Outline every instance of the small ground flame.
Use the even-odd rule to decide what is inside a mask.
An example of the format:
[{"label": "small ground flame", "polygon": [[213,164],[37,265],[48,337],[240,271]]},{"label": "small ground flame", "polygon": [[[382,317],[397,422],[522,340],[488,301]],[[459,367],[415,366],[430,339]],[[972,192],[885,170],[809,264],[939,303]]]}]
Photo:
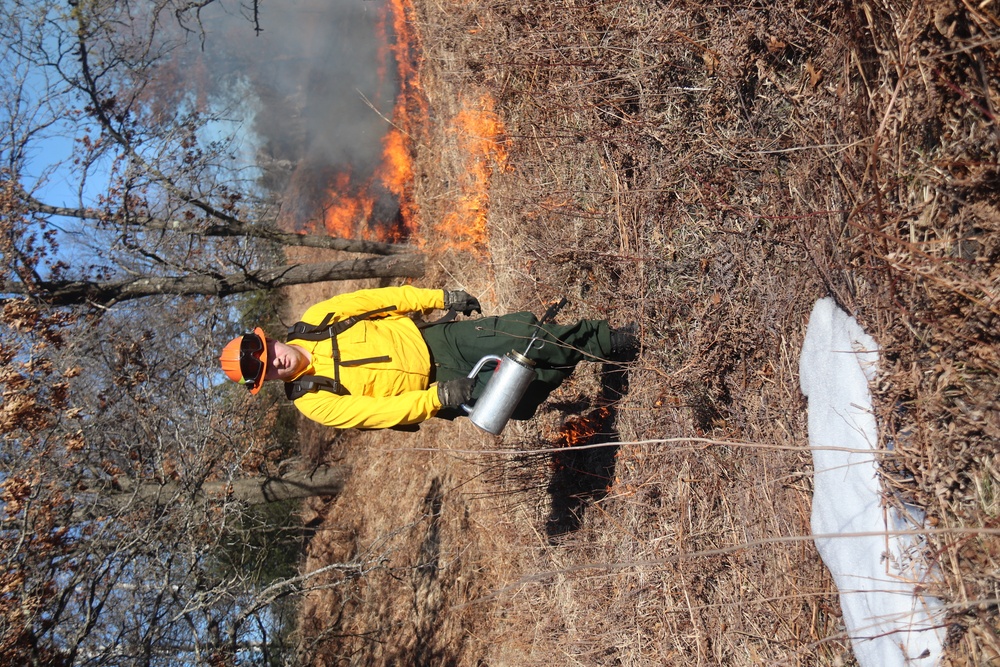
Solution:
[{"label": "small ground flame", "polygon": [[449,247],[460,249],[473,249],[488,242],[487,220],[489,197],[490,180],[494,170],[505,168],[507,156],[503,124],[495,112],[492,98],[485,94],[480,98],[463,103],[463,109],[452,120],[459,151],[464,158],[458,181],[458,195],[451,209],[434,228],[443,236],[451,240]]},{"label": "small ground flame", "polygon": [[[588,503],[605,496],[615,477],[617,444],[610,444],[617,440],[617,434],[607,430],[613,411],[610,406],[601,406],[582,416],[568,420],[560,430],[555,444],[565,448],[552,455],[552,474],[547,490],[551,497],[552,507],[546,526],[546,532],[551,540],[579,529]],[[607,447],[592,449],[580,449],[582,445],[609,443]]]},{"label": "small ground flame", "polygon": [[585,444],[602,430],[611,412],[609,407],[602,406],[584,415],[568,419],[561,428],[555,443],[557,447],[572,447]]}]

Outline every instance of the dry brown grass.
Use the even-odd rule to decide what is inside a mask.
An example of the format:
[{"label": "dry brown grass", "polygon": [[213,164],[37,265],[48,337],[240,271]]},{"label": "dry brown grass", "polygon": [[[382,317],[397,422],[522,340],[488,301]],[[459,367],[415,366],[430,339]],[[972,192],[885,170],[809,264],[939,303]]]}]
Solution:
[{"label": "dry brown grass", "polygon": [[[430,424],[419,433],[341,436],[324,451],[353,465],[354,474],[340,499],[316,508],[322,523],[310,550],[308,568],[370,554],[368,573],[306,602],[303,625],[312,664],[579,665],[853,665],[832,582],[808,539],[811,485],[804,402],[798,387],[798,356],[808,314],[815,299],[831,293],[883,346],[884,369],[875,392],[885,438],[887,483],[928,509],[936,526],[998,527],[998,275],[997,22],[993,3],[821,3],[750,6],[693,2],[535,3],[475,1],[419,3],[413,18],[423,44],[422,78],[433,120],[416,150],[418,199],[425,222],[450,210],[464,162],[451,120],[462,102],[489,94],[506,129],[507,169],[496,169],[491,182],[488,239],[475,253],[448,250],[448,239],[426,236],[432,271],[423,284],[459,286],[482,295],[489,311],[535,310],[564,295],[572,302],[561,318],[597,317],[640,324],[644,351],[630,368],[625,395],[609,394],[597,365],[580,371],[539,418],[490,439],[465,422]],[[934,535],[928,555],[943,571],[938,593],[950,606],[948,665],[986,665],[1000,661],[997,608],[999,543],[995,537]],[[535,450],[554,445],[567,419],[610,401],[618,447],[553,457],[546,454],[476,455],[465,450]],[[696,436],[716,443],[650,443],[645,440]]]}]

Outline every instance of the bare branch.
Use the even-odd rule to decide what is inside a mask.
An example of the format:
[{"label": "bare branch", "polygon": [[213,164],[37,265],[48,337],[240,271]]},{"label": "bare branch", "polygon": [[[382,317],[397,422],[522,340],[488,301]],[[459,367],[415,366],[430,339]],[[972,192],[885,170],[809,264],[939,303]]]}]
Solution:
[{"label": "bare branch", "polygon": [[149,277],[105,282],[90,280],[41,281],[35,286],[12,282],[0,283],[0,291],[11,294],[30,295],[52,306],[93,305],[107,307],[125,301],[157,295],[198,295],[224,297],[239,293],[257,290],[270,290],[291,285],[330,281],[370,278],[399,277],[420,277],[424,271],[424,259],[422,255],[392,255],[394,256],[317,263],[295,264],[228,274],[191,274],[179,276]]}]

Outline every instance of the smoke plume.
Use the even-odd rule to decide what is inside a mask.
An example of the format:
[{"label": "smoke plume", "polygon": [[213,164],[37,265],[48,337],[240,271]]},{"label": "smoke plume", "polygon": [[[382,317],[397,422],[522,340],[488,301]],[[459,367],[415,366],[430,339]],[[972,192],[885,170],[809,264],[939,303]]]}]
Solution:
[{"label": "smoke plume", "polygon": [[251,127],[258,141],[257,158],[268,187],[283,194],[283,225],[299,228],[321,220],[332,189],[338,187],[342,196],[354,197],[365,190],[375,203],[356,215],[374,219],[375,224],[392,224],[399,213],[398,202],[372,177],[382,160],[382,139],[386,134],[400,88],[396,63],[387,43],[395,38],[385,0],[303,0],[296,2],[260,3],[258,21],[261,31],[257,35],[247,7],[229,4],[212,4],[203,17],[204,35],[202,58],[216,94],[239,80],[238,89],[254,98],[245,104],[255,110]]}]

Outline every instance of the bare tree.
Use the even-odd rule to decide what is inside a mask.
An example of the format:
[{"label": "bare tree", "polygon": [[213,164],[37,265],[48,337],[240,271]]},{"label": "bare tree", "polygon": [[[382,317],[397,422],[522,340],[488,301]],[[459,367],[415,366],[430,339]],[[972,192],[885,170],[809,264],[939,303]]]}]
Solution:
[{"label": "bare tree", "polygon": [[37,279],[30,282],[7,282],[0,285],[0,291],[32,297],[53,306],[93,305],[106,308],[121,302],[156,295],[190,296],[194,295],[223,297],[256,290],[271,290],[293,285],[330,281],[370,278],[407,277],[420,276],[423,272],[424,263],[421,255],[397,255],[389,257],[367,258],[332,262],[293,264],[276,267],[254,269],[239,273],[197,273],[175,276],[144,276],[105,281],[89,279]]},{"label": "bare tree", "polygon": [[[308,237],[277,230],[277,201],[261,188],[253,169],[233,160],[236,137],[219,132],[229,108],[163,82],[185,40],[200,41],[200,10],[213,3],[168,0],[156,3],[13,1],[0,6],[0,100],[0,395],[0,663],[14,665],[190,665],[254,662],[275,629],[269,605],[309,587],[338,585],[380,563],[376,553],[318,575],[264,578],[264,555],[241,549],[237,567],[225,567],[224,553],[247,532],[254,504],[306,493],[335,494],[343,470],[288,471],[278,466],[290,451],[271,434],[286,404],[277,395],[260,395],[273,408],[262,410],[219,376],[216,354],[237,326],[242,305],[218,297],[317,280],[420,275],[423,261],[411,248],[354,240]],[[282,260],[281,247],[302,244],[370,255],[337,263],[295,266]]]},{"label": "bare tree", "polygon": [[[200,485],[193,496],[185,498],[186,502],[205,505],[224,500],[230,500],[250,506],[300,499],[317,496],[336,496],[341,490],[347,471],[342,467],[322,466],[313,470],[297,470],[281,476],[266,476],[209,482]],[[177,482],[144,482],[134,487],[127,481],[120,480],[118,488],[113,491],[102,489],[96,494],[90,494],[89,502],[73,515],[75,519],[89,519],[116,514],[136,504],[143,504],[151,506],[167,506],[184,493],[184,486]],[[82,498],[89,494],[83,489],[76,498]]]},{"label": "bare tree", "polygon": [[[273,521],[255,519],[254,505],[279,505],[309,495],[336,495],[346,472],[338,467],[284,470],[276,464],[288,455],[270,435],[269,413],[249,409],[244,395],[197,372],[202,355],[185,355],[179,364],[164,361],[200,344],[190,330],[137,329],[128,318],[101,317],[83,331],[78,318],[38,307],[26,300],[8,300],[2,308],[3,344],[0,372],[0,472],[0,571],[5,593],[0,598],[0,663],[64,665],[68,664],[135,665],[231,664],[238,653],[267,651],[267,635],[277,632],[269,605],[314,586],[330,584],[318,576],[301,577],[294,568],[274,574],[268,550],[278,538],[298,544],[302,529],[276,529]],[[373,556],[343,567],[342,576],[379,565]],[[266,539],[253,540],[254,531],[265,531]]]}]

